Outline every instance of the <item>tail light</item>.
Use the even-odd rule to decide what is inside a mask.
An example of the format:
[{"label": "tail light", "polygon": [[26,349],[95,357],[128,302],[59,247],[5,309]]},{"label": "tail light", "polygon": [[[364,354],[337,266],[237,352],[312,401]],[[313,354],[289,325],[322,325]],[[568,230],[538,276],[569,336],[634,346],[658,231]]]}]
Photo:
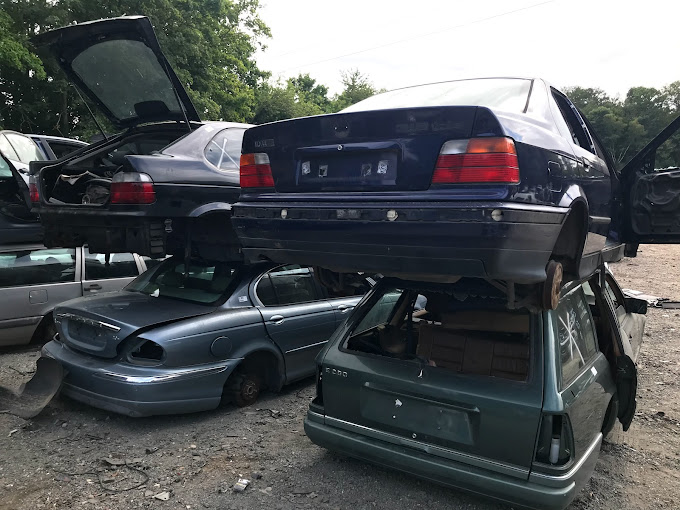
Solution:
[{"label": "tail light", "polygon": [[154,186],[151,177],[145,173],[127,172],[118,172],[112,179],[110,191],[110,204],[150,204],[156,201]]},{"label": "tail light", "polygon": [[29,179],[29,186],[28,184],[29,190],[30,200],[32,203],[36,203],[40,202],[40,198],[39,191],[36,180],[35,176],[30,176]]},{"label": "tail light", "polygon": [[240,186],[243,188],[257,188],[274,187],[274,183],[269,158],[266,153],[241,154],[240,163]]},{"label": "tail light", "polygon": [[457,184],[480,183],[516,184],[520,181],[517,155],[513,139],[492,137],[448,141],[444,143],[441,149],[432,178],[432,184]]},{"label": "tail light", "polygon": [[539,430],[539,436],[536,448],[535,461],[553,466],[561,466],[567,464],[571,459],[573,455],[573,434],[569,420],[566,415],[554,415],[546,414],[542,416],[541,423]]}]

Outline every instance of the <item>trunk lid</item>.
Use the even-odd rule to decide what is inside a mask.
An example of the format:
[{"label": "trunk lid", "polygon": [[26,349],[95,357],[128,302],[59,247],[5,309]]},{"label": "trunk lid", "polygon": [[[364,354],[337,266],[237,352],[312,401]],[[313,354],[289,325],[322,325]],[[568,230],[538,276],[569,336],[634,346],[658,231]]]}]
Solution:
[{"label": "trunk lid", "polygon": [[56,308],[54,314],[61,341],[65,344],[77,350],[100,357],[111,358],[118,356],[118,345],[132,335],[148,328],[214,312],[215,307],[189,303],[170,299],[158,298],[137,292],[120,291],[81,298],[62,304]]},{"label": "trunk lid", "polygon": [[89,98],[93,101],[114,126],[122,129],[145,123],[176,120],[200,121],[199,115],[174,71],[163,54],[149,19],[143,16],[128,16],[75,24],[40,34],[34,38],[37,46],[47,46],[71,81]]},{"label": "trunk lid", "polygon": [[[417,451],[522,479],[528,479],[543,405],[543,358],[541,346],[541,320],[539,316],[518,316],[508,312],[479,313],[470,303],[477,297],[467,295],[458,312],[442,314],[441,323],[428,321],[414,324],[412,329],[394,323],[394,317],[405,312],[405,301],[394,301],[394,293],[386,293],[378,300],[376,291],[358,307],[339,332],[345,339],[329,347],[322,361],[322,398],[326,424]],[[406,359],[398,357],[395,339],[404,334],[405,327],[409,339],[417,345],[417,357]],[[425,311],[435,315],[437,306],[443,309],[441,294],[428,294]],[[365,324],[384,323],[384,330],[364,329]],[[378,352],[384,348],[393,350],[391,356]],[[380,350],[373,342],[380,337]],[[363,331],[354,335],[349,337],[351,331]],[[385,324],[385,317],[393,317]]]},{"label": "trunk lid", "polygon": [[429,188],[437,159],[443,144],[449,140],[464,139],[479,135],[502,135],[502,130],[495,116],[488,108],[469,106],[437,106],[342,113],[289,120],[255,127],[247,131],[244,137],[243,153],[267,152],[277,192],[382,191],[425,190]]}]

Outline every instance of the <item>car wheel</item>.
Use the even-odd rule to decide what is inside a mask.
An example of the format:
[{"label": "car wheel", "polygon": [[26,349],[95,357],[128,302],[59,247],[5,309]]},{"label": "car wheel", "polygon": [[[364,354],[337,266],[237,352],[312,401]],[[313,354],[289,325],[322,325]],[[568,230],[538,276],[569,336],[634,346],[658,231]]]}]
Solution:
[{"label": "car wheel", "polygon": [[233,375],[233,380],[229,386],[229,392],[232,402],[239,407],[245,407],[251,405],[258,399],[262,386],[260,379],[256,374],[238,372]]},{"label": "car wheel", "polygon": [[563,268],[561,263],[551,260],[548,264],[546,270],[547,278],[543,285],[542,300],[543,309],[556,309],[559,301],[560,292],[563,276]]}]

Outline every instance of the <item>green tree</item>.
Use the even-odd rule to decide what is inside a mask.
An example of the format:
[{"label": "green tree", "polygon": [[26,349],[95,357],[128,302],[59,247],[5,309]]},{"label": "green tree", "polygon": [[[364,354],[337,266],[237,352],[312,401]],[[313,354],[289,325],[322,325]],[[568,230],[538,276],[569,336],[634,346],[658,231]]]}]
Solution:
[{"label": "green tree", "polygon": [[322,112],[326,112],[330,110],[331,102],[328,96],[328,87],[317,83],[315,79],[311,78],[309,74],[301,74],[297,77],[288,79],[287,84],[288,88],[292,88],[298,101],[312,104],[318,106]]},{"label": "green tree", "polygon": [[274,121],[326,113],[316,104],[300,99],[295,88],[288,83],[286,86],[279,84],[276,85],[264,84],[257,89],[256,94],[256,106],[251,121],[256,124],[260,124]]},{"label": "green tree", "polygon": [[333,103],[332,107],[333,111],[338,111],[365,99],[379,92],[370,81],[369,78],[361,73],[357,69],[346,71],[341,73],[342,79],[342,83],[344,87],[343,91],[333,99]]}]

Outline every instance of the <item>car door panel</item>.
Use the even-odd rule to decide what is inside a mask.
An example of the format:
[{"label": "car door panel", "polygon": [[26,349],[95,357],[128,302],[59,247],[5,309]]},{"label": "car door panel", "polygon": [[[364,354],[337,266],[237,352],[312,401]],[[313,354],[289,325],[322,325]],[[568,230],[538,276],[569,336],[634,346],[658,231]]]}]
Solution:
[{"label": "car door panel", "polygon": [[59,303],[80,296],[80,289],[77,251],[66,249],[47,250],[43,246],[21,248],[0,252],[0,294],[3,304],[0,308],[0,345],[19,345],[29,343],[42,319]]},{"label": "car door panel", "polygon": [[289,305],[268,307],[261,310],[267,333],[283,352],[286,366],[287,381],[292,381],[313,374],[315,369],[314,359],[335,329],[335,317],[334,312],[330,304],[324,300],[315,302]]},{"label": "car door panel", "polygon": [[[603,292],[600,287],[601,275],[596,275],[589,283],[594,293],[597,305],[602,311],[601,320],[606,320],[612,337],[613,344],[613,356],[611,361],[615,366],[615,373],[614,377],[619,404],[618,411],[618,417],[625,432],[629,428],[635,413],[636,407],[637,379],[637,370],[634,360],[636,355],[635,350],[621,326],[617,314],[617,307],[609,292]],[[637,350],[639,353],[639,342]]]},{"label": "car door panel", "polygon": [[289,382],[313,374],[315,370],[314,359],[335,330],[336,320],[333,308],[315,283],[312,274],[308,268],[297,265],[287,265],[275,268],[259,279],[252,287],[253,291],[261,305],[260,309],[268,335],[283,353],[286,367],[286,381]]},{"label": "car door panel", "polygon": [[361,296],[350,296],[352,297],[334,298],[328,300],[334,311],[336,328],[348,317],[354,308],[362,298]]},{"label": "car door panel", "polygon": [[83,295],[88,295],[101,292],[107,292],[120,290],[124,287],[140,274],[142,266],[137,256],[129,253],[115,254],[111,254],[108,265],[104,255],[90,253],[87,247],[84,246],[82,291]]},{"label": "car door panel", "polygon": [[657,149],[680,130],[680,115],[645,146],[621,171],[623,194],[623,210],[622,241],[634,246],[631,255],[635,252],[639,243],[663,244],[680,242],[680,167],[680,161],[674,162],[676,167],[663,170],[656,169],[655,161]]}]

